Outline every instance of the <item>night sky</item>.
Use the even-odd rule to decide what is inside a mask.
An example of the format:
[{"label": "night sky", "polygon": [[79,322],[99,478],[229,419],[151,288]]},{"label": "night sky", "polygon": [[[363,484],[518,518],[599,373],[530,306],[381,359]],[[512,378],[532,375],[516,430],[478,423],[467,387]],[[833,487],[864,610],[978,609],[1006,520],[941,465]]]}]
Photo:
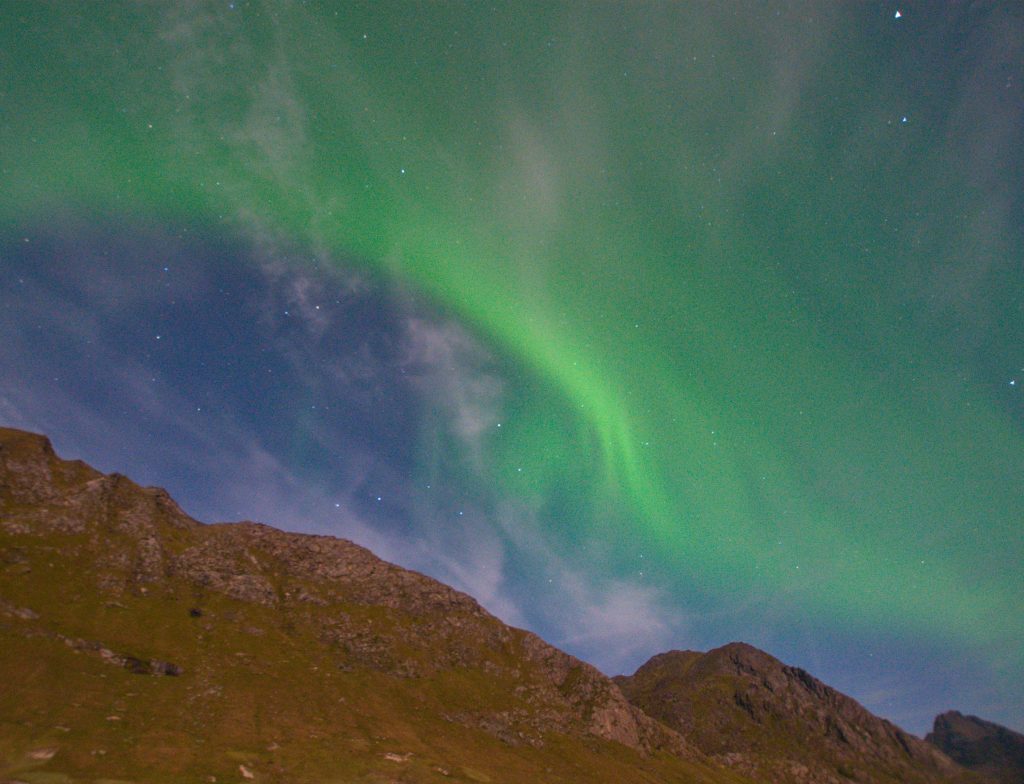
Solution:
[{"label": "night sky", "polygon": [[953,708],[1024,729],[1024,7],[1017,2],[942,3],[248,3],[5,3],[0,10],[0,423],[48,433],[59,452],[167,489],[202,521],[255,519],[293,530],[339,535],[469,592],[490,610],[615,675],[668,648],[704,649],[743,639],[809,671],[911,731],[923,734],[937,711]]}]

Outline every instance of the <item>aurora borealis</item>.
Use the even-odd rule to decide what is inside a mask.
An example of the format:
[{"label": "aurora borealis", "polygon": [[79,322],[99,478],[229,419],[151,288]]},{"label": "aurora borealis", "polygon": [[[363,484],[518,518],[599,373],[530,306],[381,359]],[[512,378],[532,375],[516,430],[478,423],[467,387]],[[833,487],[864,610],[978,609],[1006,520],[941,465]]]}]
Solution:
[{"label": "aurora borealis", "polygon": [[238,3],[7,4],[0,17],[0,421],[47,432],[61,453],[165,486],[203,520],[246,518],[348,537],[467,591],[508,622],[526,626],[611,673],[634,667],[656,651],[746,640],[804,668],[917,733],[939,711],[954,707],[1021,729],[1024,715],[1024,15],[1015,3],[932,4]]}]

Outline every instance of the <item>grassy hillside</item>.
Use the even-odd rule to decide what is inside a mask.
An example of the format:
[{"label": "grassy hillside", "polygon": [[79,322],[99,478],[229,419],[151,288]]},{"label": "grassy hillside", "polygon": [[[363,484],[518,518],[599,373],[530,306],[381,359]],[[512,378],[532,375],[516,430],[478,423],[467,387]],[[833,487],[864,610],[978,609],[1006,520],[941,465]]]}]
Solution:
[{"label": "grassy hillside", "polygon": [[289,534],[253,524],[207,526],[188,519],[161,490],[140,488],[123,477],[102,475],[79,463],[60,461],[41,437],[0,429],[0,683],[0,780],[47,784],[67,782],[547,782],[739,782],[746,780],[708,762],[675,734],[629,706],[613,684],[591,667],[488,615],[473,600],[421,575],[384,563],[361,548],[341,540]]}]

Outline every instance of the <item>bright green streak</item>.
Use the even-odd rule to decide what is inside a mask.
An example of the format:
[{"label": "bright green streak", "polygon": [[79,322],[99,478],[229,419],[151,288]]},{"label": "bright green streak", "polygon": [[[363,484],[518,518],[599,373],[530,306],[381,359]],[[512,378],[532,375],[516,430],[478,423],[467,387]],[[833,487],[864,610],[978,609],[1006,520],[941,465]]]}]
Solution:
[{"label": "bright green streak", "polygon": [[[636,550],[652,548],[664,567],[713,594],[782,594],[806,608],[865,623],[901,623],[982,642],[1020,634],[1020,576],[1023,463],[1021,429],[993,391],[1012,375],[1019,329],[970,343],[945,326],[952,312],[922,296],[944,267],[1000,249],[1002,259],[1022,259],[1021,235],[996,222],[982,235],[965,219],[984,205],[949,151],[923,124],[899,128],[900,112],[943,119],[959,98],[917,85],[892,89],[897,67],[878,19],[799,20],[804,50],[785,32],[798,20],[667,10],[565,12],[540,5],[527,15],[496,19],[481,6],[326,10],[215,5],[202,12],[47,10],[25,5],[4,12],[0,220],[5,227],[42,218],[61,206],[227,222],[260,237],[280,237],[330,255],[355,255],[444,302],[525,372],[511,383],[507,427],[490,442],[490,483],[544,504],[568,488],[592,504],[572,519],[551,519],[567,540],[602,534],[621,542],[623,571]],[[999,281],[983,280],[968,296],[996,324],[1013,314]],[[814,47],[839,36],[836,60]]]}]

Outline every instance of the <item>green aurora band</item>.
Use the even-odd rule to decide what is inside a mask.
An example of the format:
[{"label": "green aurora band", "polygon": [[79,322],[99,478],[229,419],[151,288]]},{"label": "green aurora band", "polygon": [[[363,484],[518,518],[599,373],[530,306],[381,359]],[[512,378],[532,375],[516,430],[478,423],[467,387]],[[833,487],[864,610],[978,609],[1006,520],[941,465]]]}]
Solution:
[{"label": "green aurora band", "polygon": [[233,227],[261,247],[299,245],[310,259],[347,258],[425,293],[469,326],[505,362],[509,379],[501,428],[489,435],[482,484],[527,502],[561,541],[609,540],[615,572],[635,571],[638,552],[673,590],[698,590],[724,605],[743,595],[777,596],[850,627],[898,627],[933,638],[1016,651],[1002,666],[1022,667],[1021,585],[1024,453],[1019,403],[1009,381],[1022,371],[1019,287],[1021,262],[1019,129],[977,111],[975,81],[986,68],[1021,68],[979,42],[996,29],[1022,30],[1019,8],[984,20],[963,34],[982,62],[947,56],[949,25],[871,7],[667,6],[538,6],[494,11],[482,4],[341,6],[224,4],[13,5],[5,9],[0,57],[3,169],[0,220],[6,233],[72,210],[175,223]]}]

